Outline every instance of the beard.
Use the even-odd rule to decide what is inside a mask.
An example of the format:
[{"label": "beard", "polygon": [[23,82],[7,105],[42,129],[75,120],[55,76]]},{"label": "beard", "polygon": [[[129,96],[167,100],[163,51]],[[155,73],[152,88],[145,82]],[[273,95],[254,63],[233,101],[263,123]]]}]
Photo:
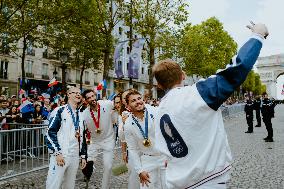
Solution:
[{"label": "beard", "polygon": [[93,108],[95,108],[97,105],[97,101],[94,100],[94,101],[89,102],[88,104]]}]

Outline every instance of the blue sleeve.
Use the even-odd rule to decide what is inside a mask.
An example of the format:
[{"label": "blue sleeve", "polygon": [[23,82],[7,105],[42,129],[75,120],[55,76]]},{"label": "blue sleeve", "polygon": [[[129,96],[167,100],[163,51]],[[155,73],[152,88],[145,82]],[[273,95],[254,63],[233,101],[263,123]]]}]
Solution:
[{"label": "blue sleeve", "polygon": [[198,82],[196,85],[197,89],[201,96],[208,106],[214,110],[218,110],[218,109],[223,103],[223,102],[227,100],[237,87],[239,87],[245,80],[249,72],[250,72],[258,57],[263,43],[259,39],[251,38],[241,47],[236,58],[236,65],[230,67],[203,81]]},{"label": "blue sleeve", "polygon": [[50,116],[49,120],[49,124],[47,132],[45,137],[48,149],[52,151],[53,153],[56,152],[61,151],[61,150],[60,146],[58,142],[57,133],[59,130],[61,126],[61,113],[62,113],[64,108],[60,108],[56,111],[57,110],[54,110],[53,115]]}]

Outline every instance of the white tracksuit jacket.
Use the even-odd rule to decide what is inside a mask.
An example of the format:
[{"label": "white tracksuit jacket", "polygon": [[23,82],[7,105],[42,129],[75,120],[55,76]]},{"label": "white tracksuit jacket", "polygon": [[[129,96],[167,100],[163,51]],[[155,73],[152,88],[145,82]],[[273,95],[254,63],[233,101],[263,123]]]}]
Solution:
[{"label": "white tracksuit jacket", "polygon": [[[262,46],[262,37],[255,35],[242,46],[233,62],[226,69],[207,79],[197,82],[194,86],[178,87],[170,90],[163,98],[160,103],[156,120],[156,148],[166,155],[169,159],[166,173],[167,189],[186,189],[196,188],[215,179],[219,181],[226,182],[229,177],[227,173],[231,169],[232,157],[223,123],[221,111],[219,108],[222,104],[233,92],[238,87],[245,81],[247,75],[252,68],[258,57]],[[224,179],[218,180],[222,177]]]},{"label": "white tracksuit jacket", "polygon": [[[165,174],[164,176],[165,166],[165,156],[160,155],[162,154],[155,148],[156,139],[155,141],[155,123],[154,118],[155,120],[156,111],[155,107],[145,104],[148,112],[148,137],[151,142],[151,146],[146,148],[143,144],[144,139],[139,129],[133,119],[131,113],[125,122],[124,129],[125,138],[127,143],[130,158],[133,165],[134,169],[138,175],[143,171],[147,171],[150,175],[150,179],[151,183],[149,185],[150,189],[164,189],[164,180]],[[142,121],[138,120],[144,132],[145,132],[145,120]]]},{"label": "white tracksuit jacket", "polygon": [[[78,111],[79,115],[80,140],[80,144],[77,142],[77,138],[75,136],[75,129],[72,118],[71,114],[67,106],[69,105],[65,105],[63,106],[58,107],[52,111],[49,117],[49,124],[45,137],[46,142],[48,147],[49,153],[53,155],[57,155],[59,153],[63,154],[64,158],[66,156],[79,156],[79,152],[82,157],[86,157],[86,148],[85,139],[83,136],[83,131],[84,133],[85,128],[82,117],[82,113]],[[70,148],[70,143],[71,143],[75,144],[71,147],[75,148],[73,149]],[[80,150],[79,151],[79,147],[80,145]]]}]

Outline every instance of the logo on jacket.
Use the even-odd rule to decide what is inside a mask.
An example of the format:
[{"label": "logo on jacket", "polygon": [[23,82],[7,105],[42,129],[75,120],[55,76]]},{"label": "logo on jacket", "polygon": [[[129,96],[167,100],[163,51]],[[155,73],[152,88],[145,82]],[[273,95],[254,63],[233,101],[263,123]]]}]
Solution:
[{"label": "logo on jacket", "polygon": [[188,148],[185,143],[181,136],[176,129],[173,124],[168,114],[165,114],[161,117],[160,122],[160,128],[163,136],[167,144],[168,149],[173,157],[180,158],[185,157],[188,153]]}]

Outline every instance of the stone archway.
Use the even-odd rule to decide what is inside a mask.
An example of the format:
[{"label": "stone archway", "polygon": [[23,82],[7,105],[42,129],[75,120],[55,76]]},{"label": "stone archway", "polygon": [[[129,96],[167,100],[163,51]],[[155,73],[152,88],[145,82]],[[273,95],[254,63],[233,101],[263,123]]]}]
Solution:
[{"label": "stone archway", "polygon": [[256,66],[257,68],[257,72],[259,73],[262,83],[266,85],[268,95],[276,99],[277,97],[277,90],[276,86],[277,82],[277,78],[282,75],[284,75],[284,54],[277,54],[279,55],[275,55],[264,57],[262,57],[258,58],[258,62]]}]

